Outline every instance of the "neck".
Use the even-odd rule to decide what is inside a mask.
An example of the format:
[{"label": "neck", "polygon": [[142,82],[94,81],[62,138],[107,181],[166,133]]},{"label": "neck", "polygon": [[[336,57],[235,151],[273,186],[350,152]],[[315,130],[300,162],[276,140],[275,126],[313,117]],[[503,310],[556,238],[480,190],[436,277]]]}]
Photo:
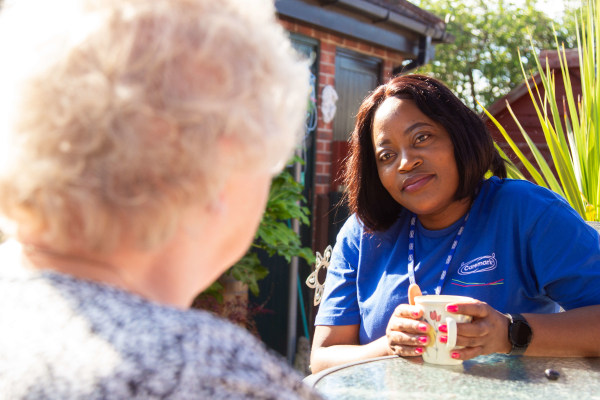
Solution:
[{"label": "neck", "polygon": [[[173,237],[161,246],[151,250],[138,250],[130,244],[124,243],[118,249],[106,254],[102,254],[73,250],[63,251],[38,241],[21,238],[22,248],[22,264],[27,267],[43,270],[52,270],[80,278],[109,284],[138,295],[154,302],[184,309],[188,309],[194,298],[216,280],[228,266],[223,264],[223,254],[227,254],[228,246],[219,245],[221,239],[218,234],[210,235],[211,231],[202,229],[197,233],[191,234],[185,229],[179,229]],[[189,223],[197,223],[195,218]],[[206,226],[219,225],[213,223]]]},{"label": "neck", "polygon": [[120,263],[115,260],[114,257],[109,258],[73,250],[69,251],[63,251],[54,249],[44,245],[29,243],[23,243],[23,249],[24,263],[28,266],[40,270],[47,269],[66,274],[71,275],[77,278],[102,282],[107,283],[125,290],[131,291],[144,297],[150,297],[146,295],[134,285],[135,280],[126,269],[119,267]]},{"label": "neck", "polygon": [[156,265],[170,265],[162,263],[163,259],[155,255],[142,252],[126,251],[117,251],[105,256],[97,254],[74,251],[60,251],[44,245],[27,243],[23,245],[23,265],[40,270],[51,270],[73,276],[82,279],[105,283],[135,294],[152,301],[181,308],[188,308],[194,295],[190,294],[176,283],[169,271],[158,274]]},{"label": "neck", "polygon": [[185,211],[181,221],[185,221],[166,242],[152,249],[139,249],[129,240],[123,240],[117,249],[107,254],[72,250],[66,251],[58,250],[45,243],[23,237],[18,238],[23,245],[23,265],[37,269],[50,269],[80,278],[111,284],[155,302],[183,309],[188,309],[194,298],[212,283],[235,261],[231,259],[229,242],[225,240],[225,234],[219,227],[224,226],[224,218],[218,213],[206,211],[204,207],[193,207]]},{"label": "neck", "polygon": [[470,209],[472,202],[472,198],[468,197],[452,203],[441,212],[429,214],[421,214],[417,216],[423,227],[429,230],[440,230],[449,227],[465,215]]}]

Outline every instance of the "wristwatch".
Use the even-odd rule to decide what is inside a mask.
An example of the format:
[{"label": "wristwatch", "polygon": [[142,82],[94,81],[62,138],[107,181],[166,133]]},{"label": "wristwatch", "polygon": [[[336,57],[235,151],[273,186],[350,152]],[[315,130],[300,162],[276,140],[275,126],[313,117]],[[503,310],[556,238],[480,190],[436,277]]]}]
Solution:
[{"label": "wristwatch", "polygon": [[532,330],[526,319],[520,314],[506,314],[510,321],[508,328],[508,338],[512,346],[512,349],[508,355],[523,355],[531,341],[532,335]]}]

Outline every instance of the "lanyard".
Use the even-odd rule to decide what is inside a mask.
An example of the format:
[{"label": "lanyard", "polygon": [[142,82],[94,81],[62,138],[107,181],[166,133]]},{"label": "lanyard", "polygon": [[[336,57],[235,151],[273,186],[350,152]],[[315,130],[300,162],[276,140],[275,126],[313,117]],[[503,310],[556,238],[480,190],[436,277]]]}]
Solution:
[{"label": "lanyard", "polygon": [[[439,295],[446,277],[448,269],[453,257],[463,232],[466,223],[469,217],[469,213],[467,213],[455,237],[447,257],[446,258],[444,268],[441,274],[438,285],[435,290],[435,294]],[[408,268],[410,283],[412,284],[416,284],[414,269],[415,235],[416,215],[412,214],[410,222],[408,253]]]}]

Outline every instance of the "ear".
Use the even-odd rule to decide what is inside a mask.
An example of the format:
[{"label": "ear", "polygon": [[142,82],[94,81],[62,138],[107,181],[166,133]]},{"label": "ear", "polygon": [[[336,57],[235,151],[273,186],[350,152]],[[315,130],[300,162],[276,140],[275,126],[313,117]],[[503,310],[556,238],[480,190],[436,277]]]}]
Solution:
[{"label": "ear", "polygon": [[221,215],[225,213],[227,209],[227,202],[226,193],[224,189],[220,189],[218,195],[213,199],[205,206],[205,210],[212,215]]}]

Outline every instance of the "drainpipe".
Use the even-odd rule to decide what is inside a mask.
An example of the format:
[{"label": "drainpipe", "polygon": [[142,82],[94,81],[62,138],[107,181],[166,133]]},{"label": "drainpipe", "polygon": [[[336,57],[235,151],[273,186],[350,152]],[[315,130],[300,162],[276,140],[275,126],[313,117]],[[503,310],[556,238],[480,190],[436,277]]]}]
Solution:
[{"label": "drainpipe", "polygon": [[407,73],[414,70],[430,61],[431,57],[429,57],[433,49],[431,42],[431,37],[427,36],[428,37],[421,37],[419,40],[419,46],[418,51],[417,58],[413,59],[410,63],[404,66],[402,65],[393,68],[392,73],[393,76],[403,73]]},{"label": "drainpipe", "polygon": [[445,30],[445,24],[431,25],[424,22],[417,21],[413,18],[392,11],[388,8],[371,3],[364,0],[320,0],[321,6],[329,6],[334,5],[352,10],[370,18],[373,24],[385,22],[420,34],[417,57],[411,61],[408,65],[395,67],[392,72],[394,76],[400,73],[406,73],[419,67],[425,64],[431,60],[434,48],[432,42],[452,42],[454,38]]},{"label": "drainpipe", "polygon": [[[288,294],[289,303],[288,304],[287,342],[286,356],[289,363],[293,365],[294,357],[296,352],[297,336],[297,321],[298,299],[298,272],[299,260],[297,256],[294,256],[291,261],[290,266],[290,270]],[[294,178],[297,182],[301,182],[301,166],[299,162],[294,163]],[[298,219],[292,219],[292,228],[295,234],[299,236],[300,234],[300,224]],[[298,158],[302,156],[301,151],[297,149],[295,154]]]}]

